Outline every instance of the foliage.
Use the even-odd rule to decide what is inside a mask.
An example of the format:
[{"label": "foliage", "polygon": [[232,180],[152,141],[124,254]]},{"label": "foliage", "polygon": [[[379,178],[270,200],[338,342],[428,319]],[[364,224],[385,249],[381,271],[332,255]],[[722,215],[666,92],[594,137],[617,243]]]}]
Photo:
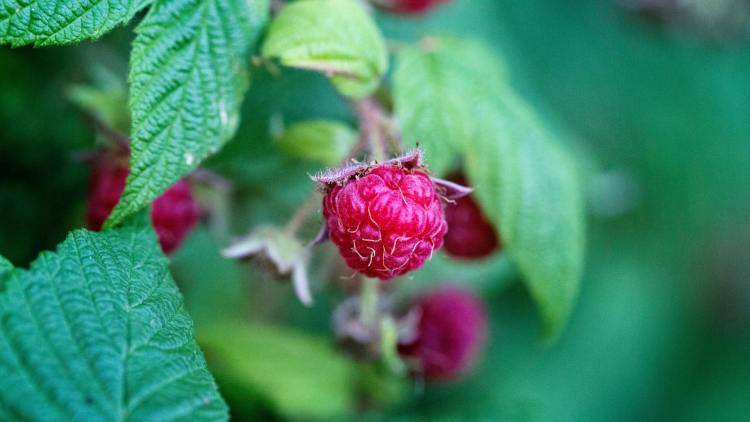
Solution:
[{"label": "foliage", "polygon": [[[226,323],[206,327],[199,339],[207,353],[211,367],[220,381],[232,384],[245,397],[258,395],[282,415],[292,418],[326,418],[347,413],[352,406],[353,400],[354,365],[351,361],[340,355],[323,339],[277,327],[256,324]],[[314,365],[309,361],[314,358]]]},{"label": "foliage", "polygon": [[0,5],[0,44],[8,44],[15,46],[30,44],[42,46],[69,44],[97,38],[119,25],[127,22],[141,9],[152,1],[150,0],[119,0],[109,1],[89,0],[77,2],[70,2],[63,0],[1,0]]},{"label": "foliage", "polygon": [[335,166],[343,161],[356,142],[357,133],[345,124],[336,121],[316,120],[294,123],[284,130],[278,140],[278,145],[283,151],[292,156],[315,161],[328,166]]},{"label": "foliage", "polygon": [[541,309],[544,320],[544,331],[547,336],[555,336],[564,324],[576,298],[583,262],[584,248],[582,186],[571,158],[556,144],[542,124],[508,87],[501,62],[493,57],[493,53],[480,43],[433,37],[401,52],[395,78],[395,103],[397,115],[402,119],[405,137],[412,140],[422,139],[429,157],[442,157],[438,169],[445,169],[457,152],[465,157],[464,167],[476,189],[477,196],[498,228],[504,245],[517,263]]},{"label": "foliage", "polygon": [[136,30],[130,69],[130,105],[133,123],[132,130],[131,172],[120,203],[113,212],[108,224],[113,225],[120,222],[127,216],[143,207],[212,154],[234,134],[239,120],[239,107],[247,85],[247,56],[255,38],[266,19],[267,0],[223,0],[180,0],[176,1],[157,1]]},{"label": "foliage", "polygon": [[353,97],[362,97],[372,93],[377,87],[388,65],[388,59],[385,44],[379,31],[372,20],[354,0],[306,0],[286,6],[270,27],[261,53],[267,57],[279,59],[283,65],[320,71],[331,77],[334,84],[345,95]]},{"label": "foliage", "polygon": [[33,419],[40,420],[71,419],[104,420],[108,419],[159,420],[187,418],[198,420],[224,419],[227,411],[192,335],[192,322],[182,306],[182,300],[157,245],[154,233],[143,221],[136,226],[97,234],[81,230],[72,232],[54,253],[43,253],[29,270],[14,269],[8,276],[0,300],[0,366],[3,374],[0,392],[0,413],[4,419]]}]

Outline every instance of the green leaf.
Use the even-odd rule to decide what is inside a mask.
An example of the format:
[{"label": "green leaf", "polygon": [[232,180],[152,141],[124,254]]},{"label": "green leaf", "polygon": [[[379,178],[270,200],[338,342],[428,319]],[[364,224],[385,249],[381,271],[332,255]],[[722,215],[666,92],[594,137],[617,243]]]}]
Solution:
[{"label": "green leaf", "polygon": [[238,125],[241,100],[248,86],[248,54],[267,16],[268,0],[158,0],[136,30],[130,68],[132,125],[131,171],[121,200],[112,213],[107,226],[118,224],[127,216],[143,207],[216,151],[233,136]]},{"label": "green leaf", "polygon": [[425,152],[425,158],[434,174],[442,175],[452,167],[456,154],[470,144],[474,125],[477,118],[471,111],[472,96],[467,95],[467,88],[480,91],[488,84],[501,85],[505,79],[502,67],[485,46],[478,42],[448,38],[426,38],[417,46],[406,46],[399,50],[394,76],[394,98],[395,114],[400,123],[404,141],[409,146],[421,145]]},{"label": "green leaf", "polygon": [[100,88],[90,85],[73,85],[68,89],[67,94],[69,100],[81,109],[95,118],[108,127],[120,131],[127,131],[129,126],[130,118],[129,112],[127,109],[127,93],[124,87],[113,87],[106,89]]},{"label": "green leaf", "polygon": [[426,151],[426,160],[437,175],[450,168],[454,155],[461,154],[465,159],[464,168],[485,211],[499,229],[503,242],[541,311],[544,323],[544,333],[549,338],[554,337],[563,327],[577,296],[584,255],[584,214],[581,188],[574,163],[539,120],[507,85],[503,64],[490,49],[478,42],[445,38],[427,38],[416,47],[407,47],[400,51],[394,81],[395,110],[407,142],[419,141]]},{"label": "green leaf", "polygon": [[[199,341],[206,351],[210,366],[220,383],[233,386],[236,394],[243,400],[252,395],[259,395],[273,406],[277,412],[289,418],[312,419],[325,419],[346,413],[354,404],[353,392],[355,383],[353,362],[336,353],[327,340],[283,328],[256,324],[225,323],[206,328],[199,332]],[[229,388],[221,387],[230,395]]]},{"label": "green leaf", "polygon": [[1,281],[7,276],[8,276],[13,269],[14,268],[12,263],[2,256],[0,256],[0,281]]},{"label": "green leaf", "polygon": [[506,92],[500,97],[476,100],[474,110],[477,115],[486,116],[477,127],[471,147],[466,150],[466,168],[468,176],[476,189],[476,195],[485,211],[500,230],[503,242],[521,272],[526,283],[542,314],[544,335],[550,339],[554,338],[564,326],[577,297],[584,257],[584,215],[582,187],[573,161],[560,146],[551,140],[550,135],[528,108],[511,92]]},{"label": "green leaf", "polygon": [[371,94],[377,87],[388,66],[387,50],[382,36],[372,19],[355,0],[303,0],[286,5],[272,23],[262,49],[262,56],[279,59],[283,65],[320,71],[331,77],[332,82],[343,95],[358,98]]},{"label": "green leaf", "polygon": [[286,129],[277,141],[280,148],[288,154],[300,158],[314,161],[327,166],[339,165],[345,158],[356,142],[357,132],[344,123],[324,120],[311,120],[293,124]]},{"label": "green leaf", "polygon": [[126,23],[141,9],[152,0],[83,0],[79,1],[59,0],[0,0],[0,44],[10,44],[15,47],[30,44],[37,46],[68,44],[98,38],[118,25]]},{"label": "green leaf", "polygon": [[43,253],[27,270],[14,270],[5,284],[0,300],[0,417],[4,420],[217,420],[227,419],[227,410],[192,334],[192,322],[183,307],[181,296],[170,275],[166,258],[161,254],[153,231],[147,225],[97,233],[80,230],[71,233],[55,252]]}]

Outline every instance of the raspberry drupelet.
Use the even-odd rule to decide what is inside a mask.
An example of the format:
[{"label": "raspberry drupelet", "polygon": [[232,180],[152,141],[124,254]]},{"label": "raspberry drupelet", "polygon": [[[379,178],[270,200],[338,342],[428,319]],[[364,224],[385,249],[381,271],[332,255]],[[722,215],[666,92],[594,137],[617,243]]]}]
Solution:
[{"label": "raspberry drupelet", "polygon": [[442,244],[447,227],[444,216],[443,205],[432,180],[420,166],[407,166],[400,163],[389,162],[371,167],[364,167],[329,186],[323,201],[323,212],[329,236],[350,268],[367,276],[388,280],[421,267]]}]

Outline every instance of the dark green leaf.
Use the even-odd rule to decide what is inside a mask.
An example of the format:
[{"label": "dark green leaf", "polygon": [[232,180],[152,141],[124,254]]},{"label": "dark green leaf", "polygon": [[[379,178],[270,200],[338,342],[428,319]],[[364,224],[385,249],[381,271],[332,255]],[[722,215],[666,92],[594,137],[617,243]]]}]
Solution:
[{"label": "dark green leaf", "polygon": [[69,44],[98,38],[118,25],[128,22],[136,12],[152,1],[150,0],[83,0],[79,1],[59,0],[0,0],[0,44],[9,44],[16,46],[31,44],[38,46]]},{"label": "dark green leaf", "polygon": [[371,94],[377,87],[388,66],[388,55],[383,37],[371,18],[355,0],[307,0],[292,3],[286,6],[272,23],[262,49],[262,54],[266,57],[279,59],[283,65],[320,71],[331,77],[334,84],[343,94],[352,97],[361,97]]},{"label": "dark green leaf", "polygon": [[323,165],[332,166],[339,164],[349,153],[356,141],[357,133],[347,125],[338,121],[316,120],[297,122],[287,128],[278,140],[279,147],[290,155],[300,158],[315,161]]},{"label": "dark green leaf", "polygon": [[28,271],[16,270],[12,272],[0,297],[0,414],[6,420],[214,420],[226,418],[227,410],[192,334],[192,322],[184,310],[181,298],[151,229],[129,227],[97,234],[82,230],[72,232],[54,253],[43,253]]},{"label": "dark green leaf", "polygon": [[138,27],[131,58],[130,80],[131,84],[132,138],[131,172],[122,199],[113,212],[107,224],[111,226],[120,222],[127,216],[140,209],[197,166],[233,136],[238,124],[240,103],[248,85],[247,73],[248,53],[267,16],[268,0],[161,0],[156,2]]}]

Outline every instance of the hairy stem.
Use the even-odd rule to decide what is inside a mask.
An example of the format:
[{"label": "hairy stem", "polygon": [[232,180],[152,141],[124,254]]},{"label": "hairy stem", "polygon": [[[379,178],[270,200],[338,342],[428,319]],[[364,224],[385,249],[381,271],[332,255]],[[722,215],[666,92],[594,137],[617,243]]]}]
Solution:
[{"label": "hairy stem", "polygon": [[385,119],[383,110],[376,100],[372,97],[367,97],[360,100],[355,103],[355,109],[359,122],[360,137],[363,144],[367,146],[372,159],[381,162],[387,160],[388,147],[383,125]]}]

